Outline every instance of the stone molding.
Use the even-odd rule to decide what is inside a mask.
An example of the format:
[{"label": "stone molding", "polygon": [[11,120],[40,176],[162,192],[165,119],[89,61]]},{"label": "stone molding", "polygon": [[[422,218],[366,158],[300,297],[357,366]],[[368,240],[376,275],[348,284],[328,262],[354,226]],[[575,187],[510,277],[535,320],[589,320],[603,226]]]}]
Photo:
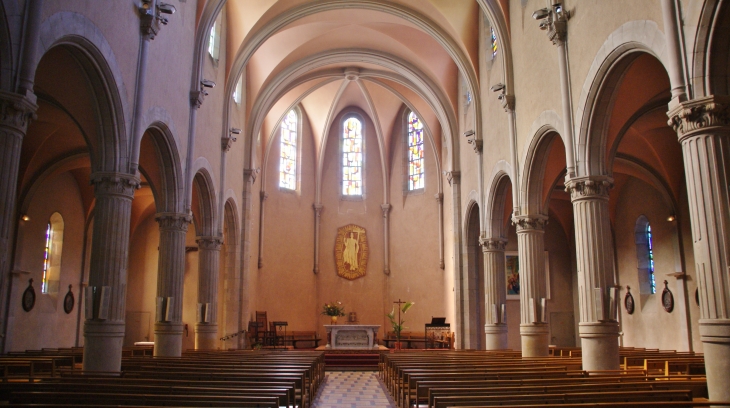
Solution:
[{"label": "stone molding", "polygon": [[730,97],[726,96],[718,96],[712,95],[707,97],[699,98],[684,102],[680,102],[667,113],[669,119],[668,124],[677,132],[680,142],[685,138],[693,136],[698,132],[705,131],[710,128],[719,127],[730,127]]},{"label": "stone molding", "polygon": [[260,191],[260,198],[261,202],[265,201],[268,197],[268,194],[264,191]]},{"label": "stone molding", "polygon": [[393,207],[389,204],[382,204],[381,207],[383,213],[383,217],[386,218],[387,218],[388,215],[390,210]]},{"label": "stone molding", "polygon": [[178,213],[165,212],[156,214],[155,219],[159,224],[161,230],[166,230],[181,231],[185,232],[188,230],[188,226],[192,221],[192,217],[188,214],[182,213]]},{"label": "stone molding", "polygon": [[10,127],[24,134],[30,122],[37,118],[36,112],[38,108],[34,100],[26,96],[4,91],[0,91],[0,125],[4,127]]},{"label": "stone molding", "polygon": [[504,239],[486,238],[479,238],[479,242],[482,247],[482,251],[484,252],[501,251],[505,251],[506,246],[508,241]]},{"label": "stone molding", "polygon": [[518,216],[513,218],[513,222],[516,226],[517,232],[519,233],[525,231],[537,230],[538,231],[544,231],[544,228],[547,223],[547,216],[541,215],[525,215],[523,216]]},{"label": "stone molding", "polygon": [[190,92],[190,98],[191,106],[195,109],[199,109],[204,101],[205,95],[207,95],[207,93],[203,90],[194,90]]},{"label": "stone molding", "polygon": [[260,170],[261,169],[245,169],[243,170],[244,176],[244,181],[248,181],[250,180],[252,184],[255,183],[258,174]]},{"label": "stone molding", "polygon": [[140,179],[137,177],[129,174],[110,172],[96,172],[91,175],[91,182],[94,186],[96,195],[113,195],[122,196],[126,198],[132,199],[134,195],[134,191],[140,187]]},{"label": "stone molding", "polygon": [[232,136],[229,134],[230,135],[221,138],[221,147],[224,152],[228,152],[232,146],[232,145],[237,139],[238,138]]},{"label": "stone molding", "polygon": [[312,207],[315,213],[316,218],[317,217],[320,217],[323,209],[323,205],[321,204],[313,204]]},{"label": "stone molding", "polygon": [[456,170],[452,171],[444,171],[443,174],[445,175],[450,186],[460,184],[460,171]]},{"label": "stone molding", "polygon": [[579,177],[570,179],[565,182],[565,191],[571,195],[571,201],[574,201],[584,199],[603,199],[607,200],[609,196],[609,191],[613,186],[613,179],[607,176],[590,176],[586,177]]},{"label": "stone molding", "polygon": [[443,203],[443,193],[438,193],[436,194],[435,195],[435,199],[436,199],[438,203]]},{"label": "stone molding", "polygon": [[515,109],[515,95],[507,94],[502,94],[498,96],[498,97],[505,112],[514,111]]},{"label": "stone molding", "polygon": [[220,251],[223,242],[222,237],[210,236],[197,236],[196,239],[196,243],[198,243],[199,249],[213,251]]}]

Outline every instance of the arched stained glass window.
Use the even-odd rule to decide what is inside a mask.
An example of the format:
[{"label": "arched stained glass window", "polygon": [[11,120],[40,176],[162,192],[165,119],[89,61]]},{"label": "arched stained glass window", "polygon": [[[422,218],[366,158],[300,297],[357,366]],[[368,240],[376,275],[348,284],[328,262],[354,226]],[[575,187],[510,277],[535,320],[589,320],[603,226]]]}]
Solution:
[{"label": "arched stained glass window", "polygon": [[362,195],[363,187],[363,149],[362,126],[361,121],[354,117],[350,117],[344,121],[343,126],[342,157],[342,194],[346,196],[357,196]]},{"label": "arched stained glass window", "polygon": [[653,251],[654,247],[653,242],[652,232],[650,224],[647,223],[646,232],[646,238],[648,246],[648,267],[649,281],[651,289],[651,294],[656,294],[656,284],[654,270],[654,256]]},{"label": "arched stained glass window", "polygon": [[413,111],[408,116],[408,151],[407,155],[408,161],[408,190],[411,191],[425,188],[424,187],[424,133],[423,124]]},{"label": "arched stained glass window", "polygon": [[280,153],[280,179],[279,186],[291,190],[296,190],[297,186],[297,166],[298,118],[295,110],[291,110],[281,122]]},{"label": "arched stained glass window", "polygon": [[45,294],[58,292],[59,286],[62,248],[63,242],[64,222],[62,217],[57,211],[51,216],[46,229],[46,234],[43,264],[43,276],[41,286],[41,293]]},{"label": "arched stained glass window", "polygon": [[496,33],[493,27],[490,27],[490,38],[491,52],[492,58],[495,58],[497,54],[498,50],[498,43]]}]

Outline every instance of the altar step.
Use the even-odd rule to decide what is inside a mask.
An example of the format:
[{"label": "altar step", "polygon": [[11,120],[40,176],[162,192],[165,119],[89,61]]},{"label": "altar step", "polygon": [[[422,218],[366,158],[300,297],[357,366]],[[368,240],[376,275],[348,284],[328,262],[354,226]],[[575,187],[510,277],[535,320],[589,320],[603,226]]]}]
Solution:
[{"label": "altar step", "polygon": [[336,353],[325,353],[325,369],[328,371],[378,371],[379,354],[368,354],[360,353],[356,354]]}]

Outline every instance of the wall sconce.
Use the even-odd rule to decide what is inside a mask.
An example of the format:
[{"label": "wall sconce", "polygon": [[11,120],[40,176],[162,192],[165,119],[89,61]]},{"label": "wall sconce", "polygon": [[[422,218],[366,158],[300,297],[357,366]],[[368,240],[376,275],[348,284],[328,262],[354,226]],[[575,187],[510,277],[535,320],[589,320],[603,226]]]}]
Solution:
[{"label": "wall sconce", "polygon": [[676,218],[674,214],[670,214],[667,218],[668,223],[669,222],[672,222],[676,220]]},{"label": "wall sconce", "polygon": [[30,220],[30,217],[27,215],[23,215],[21,218],[22,221],[26,221],[26,222]]}]

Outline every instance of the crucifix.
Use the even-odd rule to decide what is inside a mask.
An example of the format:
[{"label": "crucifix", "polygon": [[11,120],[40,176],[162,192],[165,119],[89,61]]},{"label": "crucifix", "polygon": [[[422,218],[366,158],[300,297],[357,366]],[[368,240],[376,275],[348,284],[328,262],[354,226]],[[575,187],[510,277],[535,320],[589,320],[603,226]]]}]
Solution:
[{"label": "crucifix", "polygon": [[398,305],[397,310],[398,308],[398,321],[399,329],[397,332],[397,342],[400,343],[400,337],[401,331],[400,329],[403,329],[399,326],[402,324],[401,315],[401,305],[406,303],[408,303],[403,301],[399,299],[398,301],[394,301],[393,303]]}]

